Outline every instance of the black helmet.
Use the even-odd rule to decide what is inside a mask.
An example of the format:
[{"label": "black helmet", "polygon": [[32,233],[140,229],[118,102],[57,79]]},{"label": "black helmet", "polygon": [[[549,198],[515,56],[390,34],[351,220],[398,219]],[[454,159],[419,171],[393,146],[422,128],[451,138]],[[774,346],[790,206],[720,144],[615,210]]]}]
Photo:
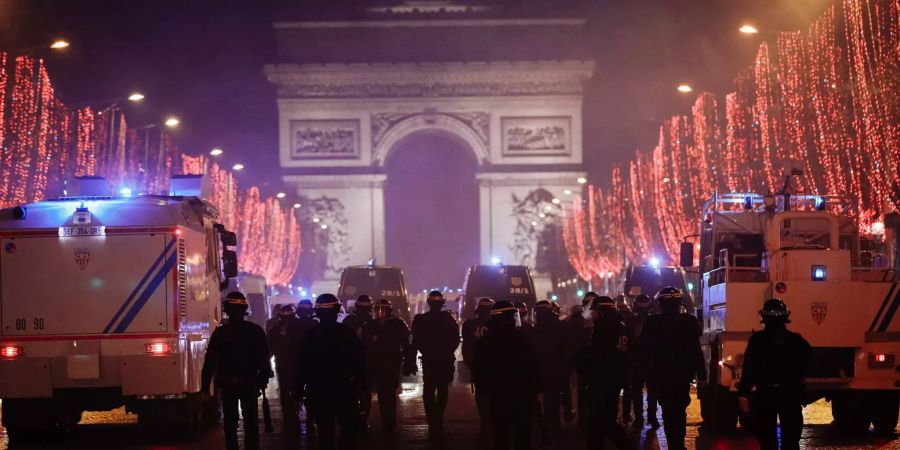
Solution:
[{"label": "black helmet", "polygon": [[294,316],[296,312],[295,307],[293,304],[285,304],[281,306],[279,311],[279,315],[284,316]]},{"label": "black helmet", "polygon": [[649,308],[651,304],[652,300],[649,296],[644,294],[640,294],[635,298],[634,303],[635,307],[645,308]]},{"label": "black helmet", "polygon": [[297,310],[312,309],[313,309],[313,302],[309,299],[304,299],[299,302],[297,306]]},{"label": "black helmet", "polygon": [[516,307],[512,303],[508,301],[501,300],[494,303],[492,307],[491,316],[497,316],[509,313],[516,313],[517,311]]},{"label": "black helmet", "polygon": [[382,298],[377,301],[374,306],[374,314],[376,318],[384,318],[390,316],[393,308],[391,303],[389,300]]},{"label": "black helmet", "polygon": [[356,306],[371,307],[373,304],[372,298],[368,295],[360,295],[357,299],[355,303]]},{"label": "black helmet", "polygon": [[380,299],[375,303],[374,308],[385,308],[392,309],[392,305],[390,301],[387,299],[381,298],[383,299]]},{"label": "black helmet", "polygon": [[494,302],[491,298],[487,297],[483,297],[479,299],[476,307],[493,307],[494,303]]},{"label": "black helmet", "polygon": [[315,302],[315,310],[320,310],[340,309],[340,303],[338,299],[335,295],[328,293],[318,296]]},{"label": "black helmet", "polygon": [[229,293],[228,293],[223,301],[223,309],[230,318],[247,315],[249,307],[249,303],[247,301],[245,296],[240,292],[234,291]]},{"label": "black helmet", "polygon": [[600,297],[598,294],[592,291],[588,291],[590,292],[585,293],[583,297],[582,298],[582,306],[585,307],[589,307],[592,302],[592,300]]},{"label": "black helmet", "polygon": [[681,290],[671,286],[669,286],[661,289],[657,294],[656,299],[661,303],[667,301],[675,301],[680,304],[683,299],[683,294]]},{"label": "black helmet", "polygon": [[759,313],[761,317],[761,321],[764,323],[773,322],[790,323],[789,317],[790,313],[785,303],[780,298],[773,298],[766,301]]},{"label": "black helmet", "polygon": [[594,310],[598,310],[601,308],[610,308],[615,311],[616,307],[616,303],[614,299],[610,297],[606,296],[599,296],[594,298],[589,309]]}]

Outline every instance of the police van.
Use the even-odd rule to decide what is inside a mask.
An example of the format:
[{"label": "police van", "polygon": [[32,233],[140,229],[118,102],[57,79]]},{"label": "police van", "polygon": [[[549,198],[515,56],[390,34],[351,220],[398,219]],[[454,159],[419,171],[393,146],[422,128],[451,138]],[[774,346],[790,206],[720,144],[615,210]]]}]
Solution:
[{"label": "police van", "polygon": [[[878,433],[893,433],[900,408],[900,318],[896,317],[900,299],[900,291],[893,268],[874,266],[872,257],[861,244],[858,222],[846,214],[844,200],[834,197],[811,195],[760,195],[752,193],[715,194],[705,205],[701,215],[699,268],[700,276],[698,315],[704,330],[701,341],[709,376],[698,384],[703,420],[729,430],[736,425],[738,414],[735,391],[741,376],[745,348],[752,333],[762,328],[758,313],[766,298],[780,297],[791,311],[789,328],[803,335],[813,347],[812,358],[806,370],[807,403],[824,397],[831,401],[835,425],[849,431],[864,431],[872,424]],[[681,265],[690,266],[694,258],[694,243],[682,243]]]},{"label": "police van", "polygon": [[347,266],[342,271],[338,288],[337,295],[345,308],[349,310],[359,295],[368,295],[375,301],[383,298],[390,301],[395,315],[410,323],[410,315],[408,294],[403,275],[402,269],[392,266],[381,266],[373,264],[363,266]]},{"label": "police van", "polygon": [[169,430],[195,431],[206,413],[215,413],[215,401],[203,402],[199,394],[201,369],[210,334],[221,320],[220,291],[236,273],[235,235],[216,223],[217,210],[199,197],[202,180],[198,175],[173,177],[171,196],[144,195],[133,197],[109,197],[105,179],[81,178],[68,183],[68,196],[0,210],[0,393],[3,423],[12,439],[40,430],[57,429],[77,423],[84,410],[109,410],[123,405],[144,424],[167,425]]},{"label": "police van", "polygon": [[475,311],[479,298],[488,297],[496,301],[504,300],[512,302],[524,302],[531,311],[537,301],[535,288],[530,268],[526,266],[516,265],[493,264],[495,265],[485,265],[471,266],[465,275],[462,302],[462,310],[461,315],[464,320],[474,318]]}]

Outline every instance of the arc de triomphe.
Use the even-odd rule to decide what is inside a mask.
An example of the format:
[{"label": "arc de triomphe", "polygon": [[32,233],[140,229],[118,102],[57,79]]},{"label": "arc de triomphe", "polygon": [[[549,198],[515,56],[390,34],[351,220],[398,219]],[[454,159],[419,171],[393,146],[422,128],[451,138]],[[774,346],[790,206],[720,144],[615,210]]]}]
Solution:
[{"label": "arc de triomphe", "polygon": [[[295,188],[303,203],[301,217],[308,222],[305,230],[320,234],[318,241],[328,253],[319,255],[322,266],[311,289],[320,293],[335,288],[342,266],[364,264],[371,258],[390,264],[385,260],[384,165],[392,151],[406,138],[423,133],[438,133],[461,142],[478,161],[476,177],[479,193],[480,255],[482,264],[497,256],[508,263],[535,266],[540,236],[547,223],[559,216],[560,203],[581,189],[577,179],[583,177],[582,100],[584,82],[593,75],[593,62],[578,60],[536,61],[510,60],[422,62],[420,57],[409,57],[414,62],[331,62],[327,56],[317,57],[307,47],[302,55],[283,57],[281,63],[265,67],[268,80],[277,86],[280,142],[279,157],[285,183]],[[280,22],[275,25],[280,47],[318,44],[303,37],[336,34],[363,36],[395,32],[416,33],[429,36],[445,32],[532,33],[576,32],[585,25],[582,19],[478,19],[331,21]],[[539,297],[551,289],[548,274],[537,274]]]}]

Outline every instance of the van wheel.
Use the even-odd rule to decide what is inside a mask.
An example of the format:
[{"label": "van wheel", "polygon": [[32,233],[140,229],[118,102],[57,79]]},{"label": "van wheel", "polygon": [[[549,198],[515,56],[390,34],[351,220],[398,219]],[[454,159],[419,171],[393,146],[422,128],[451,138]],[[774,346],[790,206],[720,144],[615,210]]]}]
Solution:
[{"label": "van wheel", "polygon": [[886,392],[879,392],[876,399],[871,399],[875,401],[875,406],[871,409],[871,420],[876,433],[883,436],[890,436],[894,434],[900,414],[900,394],[896,391],[888,391]]},{"label": "van wheel", "polygon": [[832,412],[835,427],[841,432],[849,434],[860,434],[864,433],[868,430],[870,420],[862,404],[863,397],[862,393],[856,392],[841,392],[836,394],[832,399]]}]

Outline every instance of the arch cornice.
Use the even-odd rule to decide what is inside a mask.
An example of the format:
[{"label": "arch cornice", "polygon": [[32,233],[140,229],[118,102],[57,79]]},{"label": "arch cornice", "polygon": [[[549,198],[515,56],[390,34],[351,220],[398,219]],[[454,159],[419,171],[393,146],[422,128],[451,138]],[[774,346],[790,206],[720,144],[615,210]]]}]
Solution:
[{"label": "arch cornice", "polygon": [[489,148],[482,138],[466,124],[460,120],[449,115],[421,113],[413,115],[397,123],[388,129],[373,149],[372,160],[374,165],[382,167],[390,153],[397,145],[403,139],[419,132],[436,131],[444,132],[457,138],[464,142],[473,153],[479,165],[489,162]]}]

